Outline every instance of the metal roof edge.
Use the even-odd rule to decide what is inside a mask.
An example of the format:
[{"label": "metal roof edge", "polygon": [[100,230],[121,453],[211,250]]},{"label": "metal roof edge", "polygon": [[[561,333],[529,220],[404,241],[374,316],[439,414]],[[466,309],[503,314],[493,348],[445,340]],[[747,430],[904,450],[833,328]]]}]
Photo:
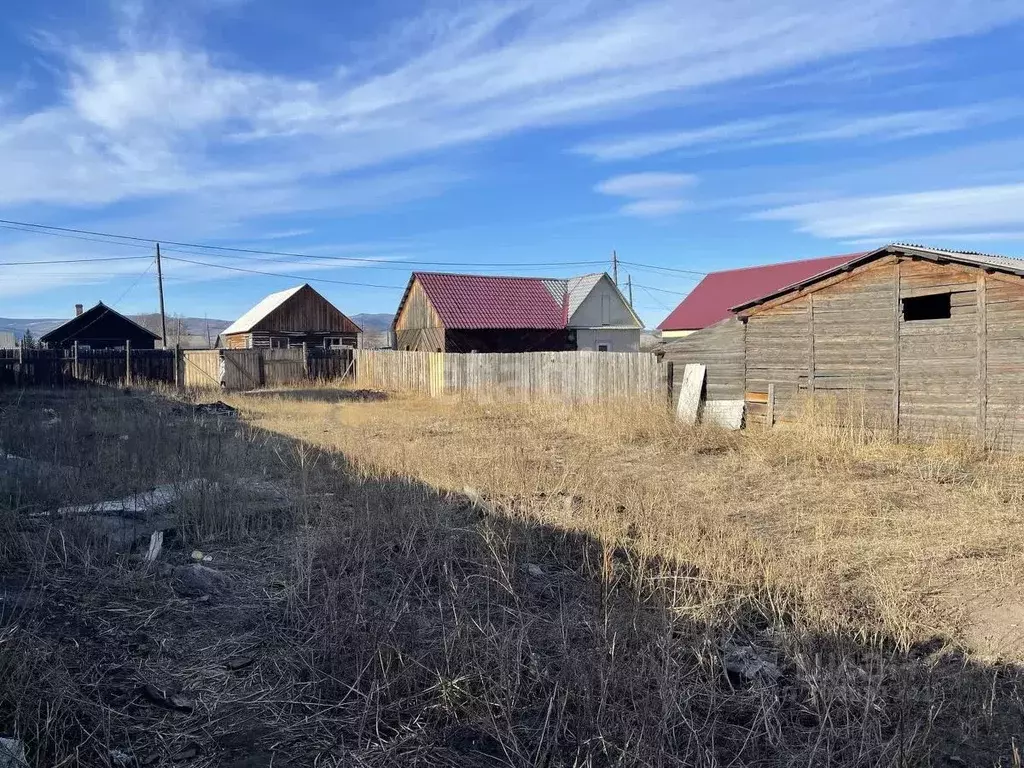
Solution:
[{"label": "metal roof edge", "polygon": [[[796,290],[802,289],[827,278],[862,265],[888,254],[900,254],[916,256],[939,263],[948,262],[994,271],[1004,272],[1024,277],[1024,260],[1009,257],[970,251],[957,251],[903,243],[890,243],[874,250],[866,252],[842,264],[785,287],[769,294],[730,308],[731,312],[738,313]],[[1019,267],[1011,262],[1020,262]]]}]

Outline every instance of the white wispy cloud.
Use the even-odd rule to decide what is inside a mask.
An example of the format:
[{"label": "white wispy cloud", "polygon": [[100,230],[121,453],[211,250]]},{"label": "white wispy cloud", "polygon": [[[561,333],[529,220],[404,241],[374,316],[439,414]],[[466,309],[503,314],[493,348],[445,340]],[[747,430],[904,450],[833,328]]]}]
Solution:
[{"label": "white wispy cloud", "polygon": [[1024,227],[1024,183],[954,188],[877,196],[839,197],[818,202],[774,208],[754,215],[756,219],[791,222],[802,232],[825,238],[847,239],[877,237],[881,239],[914,239],[914,233],[929,232],[981,232],[1006,227]]},{"label": "white wispy cloud", "polygon": [[599,183],[596,187],[597,192],[608,195],[644,198],[655,197],[679,192],[681,190],[694,185],[697,181],[697,177],[690,174],[655,172],[645,172],[618,176],[607,179]]},{"label": "white wispy cloud", "polygon": [[751,0],[709,5],[688,0],[643,0],[623,5],[591,0],[500,0],[491,3],[428,11],[363,44],[362,55],[344,54],[315,76],[301,77],[248,69],[194,43],[149,31],[145,5],[121,16],[124,29],[115,43],[93,44],[79,41],[66,44],[54,33],[44,54],[64,84],[53,102],[28,113],[7,110],[0,115],[0,205],[43,202],[64,205],[100,205],[127,199],[284,190],[292,195],[312,178],[341,186],[349,172],[546,125],[588,122],[644,107],[668,94],[714,86],[874,49],[889,49],[979,32],[1024,16],[1024,6],[1007,0],[936,5],[928,0],[875,0],[825,9],[813,0],[790,0],[769,4]]},{"label": "white wispy cloud", "polygon": [[698,182],[697,177],[691,174],[660,172],[645,172],[617,176],[605,180],[596,185],[595,190],[601,194],[618,197],[632,198],[633,202],[627,203],[619,209],[622,214],[639,217],[652,218],[666,216],[680,212],[689,206],[688,201],[680,195]]},{"label": "white wispy cloud", "polygon": [[690,207],[687,200],[674,198],[654,198],[638,200],[624,205],[619,211],[624,214],[644,218],[658,218],[678,213]]},{"label": "white wispy cloud", "polygon": [[874,141],[892,141],[959,131],[1020,117],[1024,112],[1024,104],[999,101],[958,107],[901,111],[886,114],[842,116],[802,113],[731,122],[678,131],[645,133],[584,143],[575,147],[573,151],[600,161],[631,160],[700,147],[703,151],[726,151],[733,149],[819,142],[870,139]]}]

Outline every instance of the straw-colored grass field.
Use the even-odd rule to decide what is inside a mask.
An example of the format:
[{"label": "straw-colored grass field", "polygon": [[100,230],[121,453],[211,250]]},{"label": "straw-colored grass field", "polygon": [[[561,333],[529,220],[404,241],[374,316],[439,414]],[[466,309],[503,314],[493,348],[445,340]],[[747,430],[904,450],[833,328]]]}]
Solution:
[{"label": "straw-colored grass field", "polygon": [[[652,408],[483,404],[401,397],[363,400],[354,390],[313,388],[229,399],[238,415],[207,414],[160,395],[92,390],[6,394],[0,404],[0,449],[25,461],[6,467],[0,513],[0,732],[22,740],[36,765],[334,765],[757,766],[1019,765],[1018,736],[1024,732],[1020,638],[1024,460],[983,455],[959,441],[915,449],[847,429],[826,402],[814,403],[800,423],[775,430],[734,434],[679,425]],[[53,518],[56,507],[119,497],[169,482],[182,487],[163,551],[155,563],[143,563],[144,541],[121,553],[86,523]],[[197,589],[179,577],[195,548],[224,579]]]}]

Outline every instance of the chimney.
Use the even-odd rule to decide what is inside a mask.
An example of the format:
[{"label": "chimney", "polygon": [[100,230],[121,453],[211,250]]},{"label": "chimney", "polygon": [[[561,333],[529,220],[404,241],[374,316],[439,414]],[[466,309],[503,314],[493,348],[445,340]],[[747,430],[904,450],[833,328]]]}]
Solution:
[{"label": "chimney", "polygon": [[75,313],[76,317],[82,315],[83,311],[83,305],[81,304],[76,304],[75,307]]}]

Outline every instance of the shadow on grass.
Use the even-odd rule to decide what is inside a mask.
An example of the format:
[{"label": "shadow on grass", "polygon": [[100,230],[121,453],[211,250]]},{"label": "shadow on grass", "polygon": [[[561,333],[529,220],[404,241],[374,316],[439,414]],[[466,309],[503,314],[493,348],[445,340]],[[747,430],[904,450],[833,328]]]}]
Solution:
[{"label": "shadow on grass", "polygon": [[[934,642],[900,652],[886,637],[867,643],[853,637],[800,630],[796,602],[781,615],[763,589],[712,590],[713,576],[581,534],[522,521],[482,499],[449,494],[402,477],[369,477],[352,469],[345,457],[228,419],[190,419],[156,397],[51,391],[6,400],[0,425],[0,442],[75,470],[78,484],[95,494],[104,480],[121,490],[126,477],[151,485],[202,474],[212,485],[178,504],[178,526],[157,566],[147,568],[135,557],[76,553],[76,532],[57,525],[36,531],[24,520],[54,496],[21,481],[4,491],[1,527],[23,543],[0,552],[0,562],[28,599],[0,631],[0,731],[25,740],[37,764],[107,765],[119,754],[153,765],[714,765],[1014,765],[1013,737],[1024,729],[1020,668],[980,664]],[[187,564],[193,547],[213,555],[209,564],[232,579],[227,589],[196,597],[177,590],[173,567]],[[146,683],[179,695],[179,706],[160,707],[140,693]]]}]

